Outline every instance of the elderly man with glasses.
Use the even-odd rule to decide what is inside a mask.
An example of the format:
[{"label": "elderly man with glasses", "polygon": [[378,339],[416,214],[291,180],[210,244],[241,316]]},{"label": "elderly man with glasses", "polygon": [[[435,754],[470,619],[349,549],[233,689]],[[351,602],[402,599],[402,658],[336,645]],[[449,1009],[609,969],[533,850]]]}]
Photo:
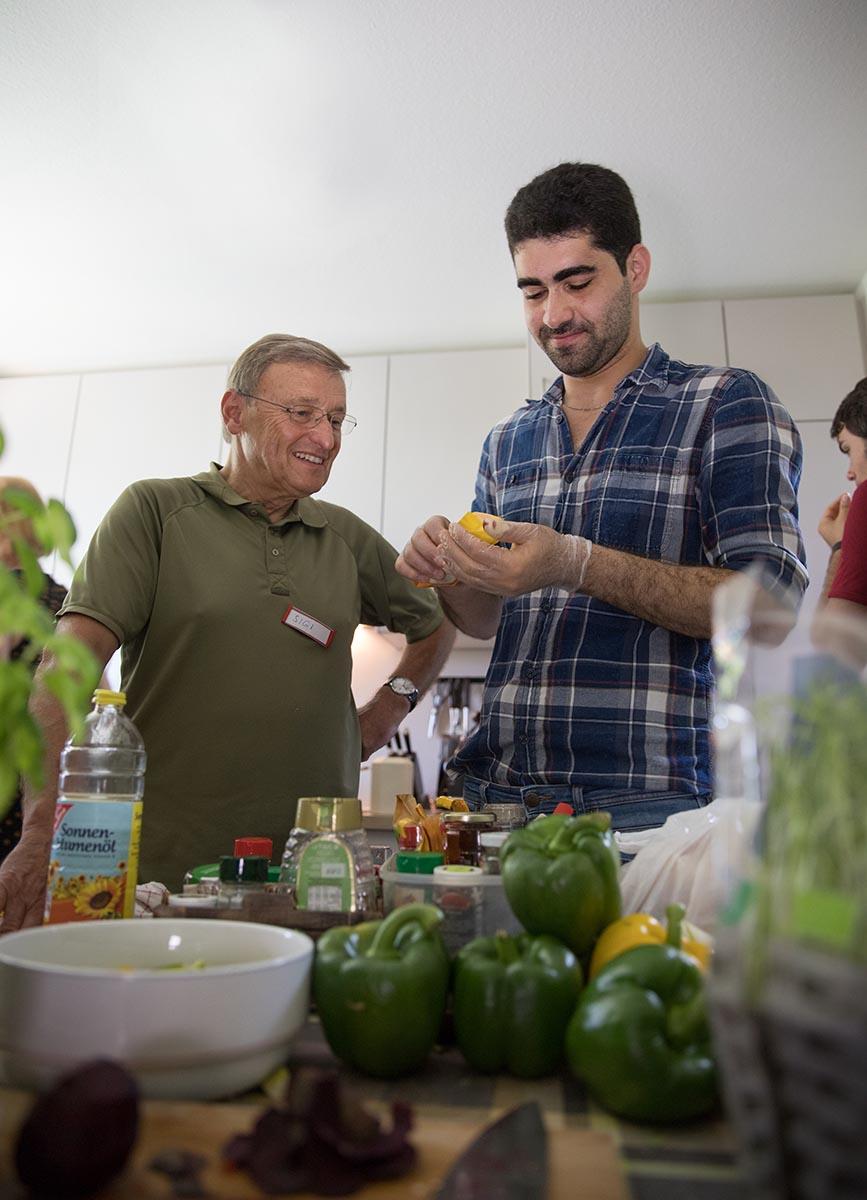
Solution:
[{"label": "elderly man with glasses", "polygon": [[[356,796],[360,759],[386,743],[443,666],[455,634],[432,593],[420,591],[393,570],[397,552],[373,529],[346,509],[311,498],[325,485],[341,444],[356,422],[346,411],[345,362],[325,346],[303,338],[270,334],[245,350],[232,368],[221,406],[227,460],[192,478],[140,481],[127,488],[100,524],[72,583],[58,627],[86,642],[102,665],[122,646],[122,686],[148,752],[139,877],[179,888],[185,869],[231,852],[234,836],[267,835],[280,847],[294,824],[296,800],[303,795]],[[6,907],[2,930],[39,922],[49,854],[59,755],[66,734],[54,700],[42,689],[34,704],[48,744],[44,788],[25,796],[25,825],[21,842],[0,870],[0,908]],[[358,713],[350,693],[352,637],[360,622],[404,633],[408,643],[394,674]]]}]

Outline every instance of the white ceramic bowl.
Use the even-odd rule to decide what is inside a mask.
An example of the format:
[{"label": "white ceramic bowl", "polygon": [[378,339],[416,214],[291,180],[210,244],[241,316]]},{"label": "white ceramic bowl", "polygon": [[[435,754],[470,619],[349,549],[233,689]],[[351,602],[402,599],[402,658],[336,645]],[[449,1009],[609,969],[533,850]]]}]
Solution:
[{"label": "white ceramic bowl", "polygon": [[[209,1099],[231,1095],[254,1085],[285,1060],[289,1044],[308,1014],[313,941],[303,933],[279,927],[235,921],[187,918],[118,920],[45,926],[0,936],[0,1054],[6,1083],[43,1090],[74,1065],[100,1056],[123,1062],[135,1075],[144,1096],[155,1098]],[[199,961],[205,964],[201,969],[162,970],[170,963],[191,964]]]}]

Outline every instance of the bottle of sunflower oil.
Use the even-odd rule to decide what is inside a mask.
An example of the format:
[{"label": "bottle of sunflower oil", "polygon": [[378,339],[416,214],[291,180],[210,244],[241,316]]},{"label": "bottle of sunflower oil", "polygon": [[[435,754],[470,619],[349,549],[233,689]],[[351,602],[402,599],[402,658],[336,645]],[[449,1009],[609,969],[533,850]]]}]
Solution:
[{"label": "bottle of sunflower oil", "polygon": [[143,741],[133,722],[124,713],[126,694],[98,688],[93,695],[94,706],[78,738],[69,738],[62,752],[44,921],[49,923],[130,917],[134,915],[146,758]]}]

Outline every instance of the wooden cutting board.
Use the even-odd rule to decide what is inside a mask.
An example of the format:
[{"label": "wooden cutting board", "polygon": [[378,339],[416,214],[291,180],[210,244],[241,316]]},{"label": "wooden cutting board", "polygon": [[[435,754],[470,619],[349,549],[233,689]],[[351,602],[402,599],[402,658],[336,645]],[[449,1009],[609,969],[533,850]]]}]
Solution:
[{"label": "wooden cutting board", "polygon": [[[167,1149],[185,1149],[201,1154],[210,1160],[200,1179],[213,1200],[262,1200],[263,1194],[243,1173],[223,1171],[219,1165],[219,1150],[232,1134],[249,1131],[261,1109],[267,1105],[146,1101],[142,1103],[139,1135],[133,1158],[125,1173],[99,1195],[99,1200],[167,1200],[172,1194],[168,1179],[147,1169],[147,1164],[157,1152]],[[581,1200],[628,1200],[629,1191],[617,1159],[615,1144],[610,1134],[594,1130],[549,1129],[549,1200],[574,1200],[580,1186]],[[430,1200],[457,1155],[501,1112],[480,1120],[477,1114],[464,1110],[453,1118],[417,1116],[417,1125],[410,1136],[420,1155],[414,1172],[402,1179],[371,1184],[356,1194],[363,1200]],[[12,1154],[16,1133],[33,1100],[28,1093],[0,1089],[0,1200],[23,1200],[26,1192],[14,1180]]]}]

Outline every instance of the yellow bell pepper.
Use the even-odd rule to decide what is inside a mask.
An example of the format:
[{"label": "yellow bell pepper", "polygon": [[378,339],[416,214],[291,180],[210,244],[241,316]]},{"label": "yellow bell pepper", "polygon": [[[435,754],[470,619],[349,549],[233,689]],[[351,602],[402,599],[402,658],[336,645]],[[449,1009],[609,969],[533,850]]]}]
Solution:
[{"label": "yellow bell pepper", "polygon": [[712,939],[704,930],[683,920],[684,910],[683,905],[672,905],[667,909],[668,927],[651,914],[645,913],[628,914],[609,925],[602,931],[595,945],[589,968],[589,979],[593,979],[604,965],[624,952],[636,946],[655,943],[675,945],[694,958],[702,969],[707,969],[712,951]]}]

